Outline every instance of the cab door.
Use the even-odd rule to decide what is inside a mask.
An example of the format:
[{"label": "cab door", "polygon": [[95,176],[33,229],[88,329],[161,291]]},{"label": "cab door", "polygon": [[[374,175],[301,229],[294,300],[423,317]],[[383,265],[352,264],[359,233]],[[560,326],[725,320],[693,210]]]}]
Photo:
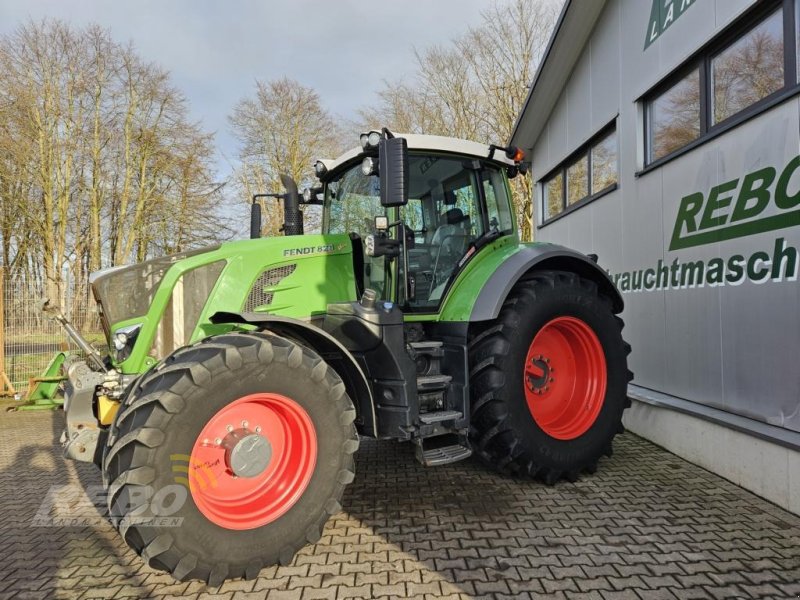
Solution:
[{"label": "cab door", "polygon": [[463,258],[475,243],[490,232],[500,235],[513,233],[514,227],[505,176],[500,167],[473,159],[449,156],[411,156],[410,161],[409,203],[400,209],[400,217],[409,230],[408,271],[414,282],[414,295],[408,299],[398,298],[399,303],[411,312],[436,312],[459,269]]}]

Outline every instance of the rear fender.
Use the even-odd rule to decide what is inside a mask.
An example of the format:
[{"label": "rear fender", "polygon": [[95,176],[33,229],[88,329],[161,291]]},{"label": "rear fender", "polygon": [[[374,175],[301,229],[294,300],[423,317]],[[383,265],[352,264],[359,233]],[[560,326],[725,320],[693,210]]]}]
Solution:
[{"label": "rear fender", "polygon": [[507,296],[516,283],[527,273],[539,270],[557,270],[573,272],[596,283],[601,293],[610,299],[615,313],[621,312],[624,307],[623,298],[606,272],[590,257],[559,245],[543,243],[524,247],[510,256],[495,270],[482,287],[473,306],[470,322],[491,320],[497,317]]},{"label": "rear fender", "polygon": [[376,416],[371,388],[363,371],[353,355],[337,340],[327,332],[309,323],[295,319],[252,312],[235,313],[231,312],[217,312],[209,318],[213,324],[246,324],[292,339],[314,350],[334,369],[344,382],[348,394],[353,401],[357,412],[357,420],[361,432],[366,435],[376,436]]}]

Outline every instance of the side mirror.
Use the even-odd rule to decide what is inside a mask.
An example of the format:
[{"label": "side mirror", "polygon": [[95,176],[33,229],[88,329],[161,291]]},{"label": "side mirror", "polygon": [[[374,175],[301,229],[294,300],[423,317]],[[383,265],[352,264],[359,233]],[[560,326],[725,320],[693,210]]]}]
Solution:
[{"label": "side mirror", "polygon": [[409,179],[408,148],[406,138],[382,138],[379,143],[379,172],[381,180],[380,198],[382,207],[391,207],[402,206],[408,203]]}]

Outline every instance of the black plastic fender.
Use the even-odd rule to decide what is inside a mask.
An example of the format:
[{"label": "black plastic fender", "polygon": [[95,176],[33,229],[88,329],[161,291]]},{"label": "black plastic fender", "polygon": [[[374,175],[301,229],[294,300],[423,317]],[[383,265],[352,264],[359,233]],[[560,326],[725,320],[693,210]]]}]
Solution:
[{"label": "black plastic fender", "polygon": [[523,275],[533,270],[560,270],[572,272],[596,282],[602,293],[611,298],[615,314],[621,312],[624,307],[623,299],[610,277],[592,258],[581,253],[556,244],[543,243],[524,247],[504,261],[485,282],[473,306],[470,322],[492,320],[499,315],[502,305],[512,288]]},{"label": "black plastic fender", "polygon": [[309,347],[319,354],[341,377],[357,410],[357,423],[360,433],[371,436],[376,436],[376,423],[375,406],[370,385],[362,369],[352,354],[338,340],[322,329],[308,322],[290,318],[251,312],[236,313],[232,312],[218,312],[209,317],[212,324],[247,324],[292,339]]}]

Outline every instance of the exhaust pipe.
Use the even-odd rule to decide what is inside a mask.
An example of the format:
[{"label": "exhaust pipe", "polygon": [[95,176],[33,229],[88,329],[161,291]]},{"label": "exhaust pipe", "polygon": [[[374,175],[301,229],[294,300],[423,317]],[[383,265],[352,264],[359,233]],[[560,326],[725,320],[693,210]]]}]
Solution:
[{"label": "exhaust pipe", "polygon": [[300,197],[297,185],[293,178],[286,174],[281,173],[279,176],[282,184],[287,192],[283,195],[284,205],[284,223],[283,230],[285,236],[298,235],[303,235],[303,216],[299,207],[300,203]]},{"label": "exhaust pipe", "polygon": [[261,226],[262,222],[261,213],[261,205],[254,196],[254,199],[251,205],[250,234],[250,239],[257,239],[261,237]]},{"label": "exhaust pipe", "polygon": [[252,195],[250,231],[250,239],[256,239],[261,237],[261,206],[257,199],[261,198],[273,198],[282,199],[284,204],[284,223],[281,229],[286,236],[303,235],[303,215],[300,209],[300,196],[296,182],[291,176],[281,173],[279,176],[286,193],[282,194],[272,193],[262,193]]}]

